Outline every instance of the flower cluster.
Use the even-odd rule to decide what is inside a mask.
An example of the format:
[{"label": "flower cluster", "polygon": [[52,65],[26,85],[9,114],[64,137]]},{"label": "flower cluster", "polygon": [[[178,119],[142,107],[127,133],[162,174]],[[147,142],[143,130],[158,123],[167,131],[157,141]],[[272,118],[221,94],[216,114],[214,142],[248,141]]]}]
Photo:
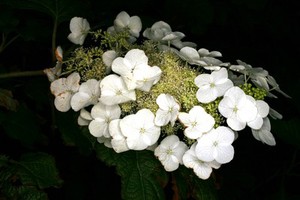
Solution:
[{"label": "flower cluster", "polygon": [[[55,97],[54,104],[58,111],[65,112],[72,110],[78,113],[78,125],[87,127],[90,133],[101,143],[119,153],[131,150],[152,150],[167,171],[174,171],[181,165],[192,169],[199,178],[204,179],[209,178],[213,170],[232,160],[234,156],[234,148],[232,144],[237,137],[238,132],[248,127],[252,130],[254,138],[269,145],[275,145],[275,140],[271,132],[269,116],[276,118],[281,118],[280,114],[269,107],[265,100],[268,97],[276,97],[270,91],[275,90],[287,96],[279,87],[274,78],[265,70],[261,68],[255,68],[239,60],[234,64],[221,62],[222,53],[215,51],[210,51],[204,48],[197,49],[195,43],[182,41],[185,36],[182,32],[173,31],[166,22],[160,21],[155,23],[141,34],[142,26],[141,19],[137,16],[130,16],[124,11],[117,15],[113,25],[106,30],[91,30],[88,20],[78,17],[71,18],[70,27],[71,32],[68,39],[75,44],[79,45],[68,58],[64,59],[62,49],[58,46],[57,53],[57,64],[54,68],[44,70],[51,82],[51,91]],[[89,43],[84,45],[85,38],[91,36]]]}]

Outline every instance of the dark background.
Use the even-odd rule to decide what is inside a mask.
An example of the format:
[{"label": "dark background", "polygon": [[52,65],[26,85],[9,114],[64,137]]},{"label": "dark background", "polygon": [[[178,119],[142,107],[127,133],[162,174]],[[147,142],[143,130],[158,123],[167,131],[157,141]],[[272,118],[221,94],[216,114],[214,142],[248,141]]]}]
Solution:
[{"label": "dark background", "polygon": [[[255,67],[263,67],[277,80],[281,89],[293,98],[288,99],[278,94],[279,99],[267,99],[271,107],[283,114],[283,120],[272,121],[272,132],[278,144],[274,147],[270,147],[255,140],[249,131],[242,132],[234,145],[236,154],[233,161],[216,171],[216,175],[218,182],[218,194],[220,199],[300,199],[299,183],[300,169],[299,149],[300,145],[299,90],[300,86],[299,71],[299,26],[300,12],[296,0],[187,0],[183,1],[177,0],[118,1],[114,0],[104,1],[82,0],[73,2],[62,8],[71,16],[65,16],[58,25],[57,34],[57,45],[61,45],[64,49],[68,49],[71,45],[67,38],[69,31],[69,21],[74,15],[87,18],[91,26],[107,27],[112,25],[114,19],[119,12],[123,10],[130,15],[137,15],[142,19],[143,30],[161,19],[171,25],[173,31],[180,31],[186,34],[185,41],[192,41],[198,44],[198,48],[203,48],[220,51],[223,55],[222,61],[234,63],[237,58]],[[0,154],[5,154],[17,160],[23,152],[41,151],[49,153],[55,157],[60,175],[64,182],[62,188],[52,188],[47,190],[50,199],[104,199],[108,196],[112,199],[120,199],[120,179],[115,173],[114,168],[106,167],[104,163],[98,160],[86,142],[67,143],[69,135],[61,131],[70,128],[69,132],[78,131],[70,126],[76,126],[75,117],[70,113],[62,114],[53,110],[53,98],[49,91],[49,82],[45,76],[32,76],[28,77],[0,78],[0,87],[11,91],[19,104],[17,111],[12,111],[0,106]],[[15,5],[8,5],[6,1],[0,0],[0,32],[7,34],[9,39],[19,35],[16,40],[0,53],[0,70],[1,74],[18,71],[40,70],[54,66],[52,58],[51,42],[53,25],[53,18],[38,9],[30,9]],[[53,115],[58,119],[68,119],[64,128],[58,129],[63,124],[56,124]],[[12,121],[22,126],[12,130]],[[27,0],[28,6],[33,1]]]}]

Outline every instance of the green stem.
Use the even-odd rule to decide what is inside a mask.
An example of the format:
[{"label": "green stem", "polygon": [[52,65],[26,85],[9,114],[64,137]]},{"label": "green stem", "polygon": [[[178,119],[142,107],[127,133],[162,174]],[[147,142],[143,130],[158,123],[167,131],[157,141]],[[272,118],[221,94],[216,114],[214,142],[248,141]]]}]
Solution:
[{"label": "green stem", "polygon": [[45,75],[43,71],[44,70],[38,70],[34,71],[28,71],[16,72],[6,73],[0,74],[0,79],[7,78],[21,77],[36,76]]},{"label": "green stem", "polygon": [[3,32],[2,38],[2,42],[0,48],[0,53],[2,53],[7,46],[8,46],[20,36],[20,34],[17,35],[11,39],[6,43],[7,36],[6,38]]}]

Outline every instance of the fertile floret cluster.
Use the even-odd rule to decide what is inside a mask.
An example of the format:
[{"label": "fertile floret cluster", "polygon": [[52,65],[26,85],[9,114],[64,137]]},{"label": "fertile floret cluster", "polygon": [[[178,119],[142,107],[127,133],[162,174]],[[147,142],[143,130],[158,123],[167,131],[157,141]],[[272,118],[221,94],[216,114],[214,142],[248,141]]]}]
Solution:
[{"label": "fertile floret cluster", "polygon": [[[70,26],[71,32],[68,37],[71,42],[80,46],[74,50],[68,58],[63,59],[63,53],[60,46],[57,50],[57,64],[54,68],[44,70],[51,82],[51,91],[55,97],[54,104],[58,111],[64,112],[71,110],[78,112],[78,125],[87,127],[89,131],[98,141],[118,153],[133,150],[152,150],[167,171],[174,171],[181,165],[191,168],[200,179],[208,179],[213,170],[231,161],[234,156],[234,148],[232,144],[237,137],[238,132],[248,127],[252,130],[254,138],[269,145],[275,145],[275,140],[271,132],[271,125],[268,117],[271,110],[264,98],[276,96],[269,91],[276,90],[285,95],[280,89],[274,78],[265,70],[261,68],[255,68],[239,60],[235,65],[228,62],[224,63],[219,59],[223,55],[217,51],[210,51],[204,48],[197,49],[195,43],[181,41],[185,36],[182,32],[173,31],[167,23],[160,21],[155,23],[141,34],[142,26],[141,19],[137,16],[130,16],[124,11],[117,15],[113,25],[106,30],[91,30],[88,20],[78,17],[71,18]],[[90,36],[89,44],[84,44],[85,39]]]}]

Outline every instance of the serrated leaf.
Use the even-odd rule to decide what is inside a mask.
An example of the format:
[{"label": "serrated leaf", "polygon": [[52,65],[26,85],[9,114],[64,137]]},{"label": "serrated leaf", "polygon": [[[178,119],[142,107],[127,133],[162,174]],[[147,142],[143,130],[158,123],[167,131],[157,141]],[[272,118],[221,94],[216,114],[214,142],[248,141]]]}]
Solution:
[{"label": "serrated leaf", "polygon": [[167,179],[167,175],[160,163],[154,156],[153,152],[145,150],[143,151],[130,151],[122,153],[116,153],[111,149],[97,145],[96,151],[101,160],[105,161],[109,165],[116,166],[117,172],[121,177],[122,198],[125,199],[135,200],[136,199],[141,200],[164,199],[165,197],[162,184],[161,183],[166,181],[160,179]]},{"label": "serrated leaf", "polygon": [[53,186],[55,187],[59,187],[61,185],[62,181],[59,177],[57,169],[55,165],[55,161],[53,157],[47,154],[43,153],[29,153],[22,156],[19,164],[20,164],[21,167],[19,171],[19,174],[22,184],[27,185],[34,185],[41,189]]}]

